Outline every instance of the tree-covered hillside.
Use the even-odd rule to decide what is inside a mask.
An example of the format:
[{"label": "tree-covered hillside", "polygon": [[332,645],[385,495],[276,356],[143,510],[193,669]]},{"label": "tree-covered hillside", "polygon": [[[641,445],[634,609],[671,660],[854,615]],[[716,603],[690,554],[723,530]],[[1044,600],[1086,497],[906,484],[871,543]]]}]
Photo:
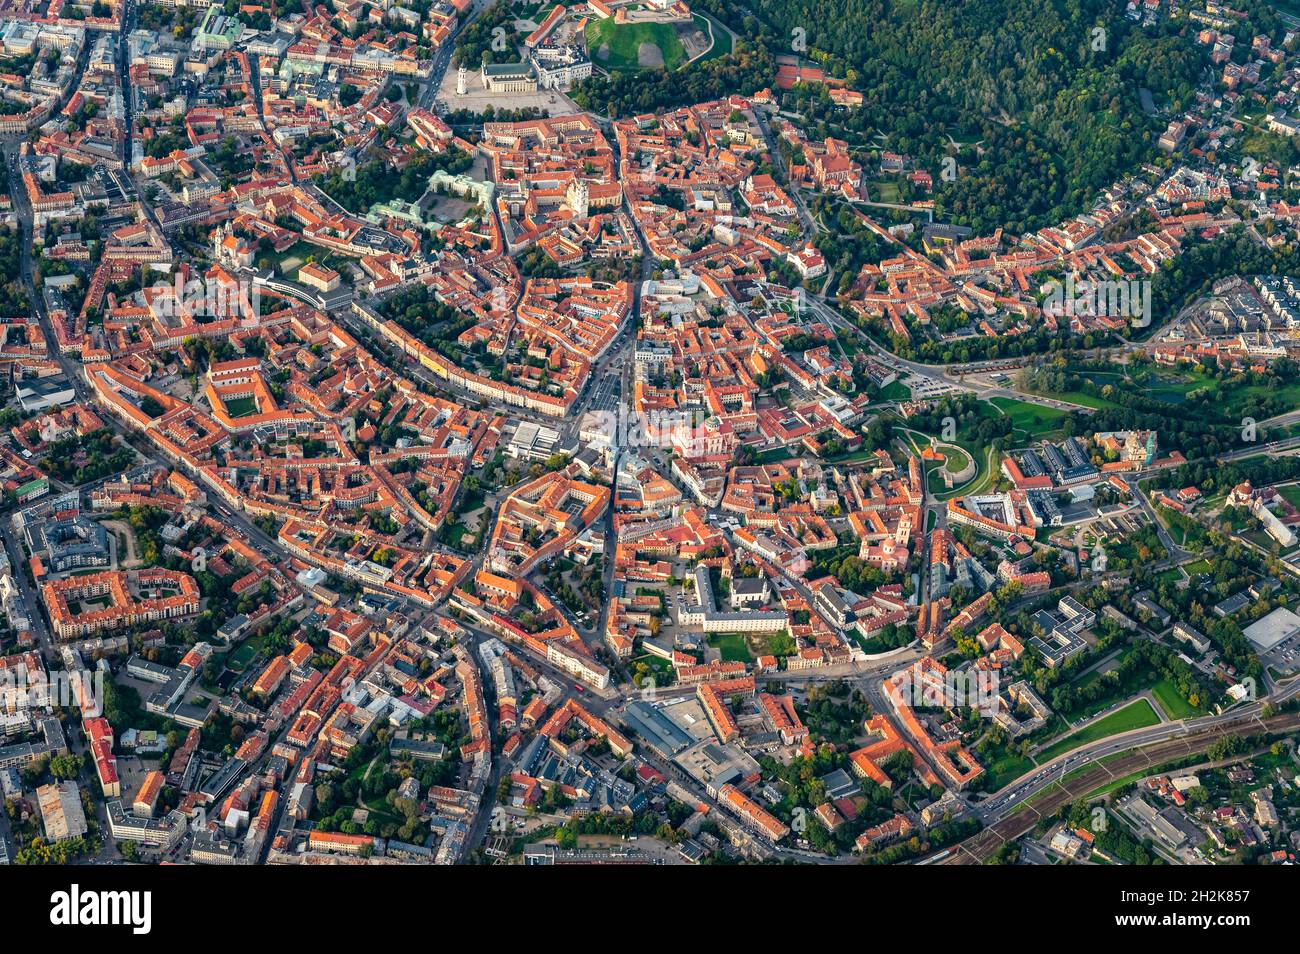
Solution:
[{"label": "tree-covered hillside", "polygon": [[[809,91],[801,105],[823,120],[830,134],[859,134],[864,144],[879,132],[882,147],[911,156],[933,173],[941,216],[986,231],[1001,225],[1017,232],[1077,212],[1094,198],[1096,191],[1150,156],[1166,119],[1144,115],[1138,90],[1150,89],[1156,107],[1177,110],[1189,104],[1205,61],[1187,21],[1146,29],[1125,20],[1118,0],[751,0],[746,14],[729,17],[744,36],[764,36],[774,53],[790,52],[797,28],[805,31],[807,55],[865,94],[865,107],[850,114],[835,110],[818,91]],[[960,144],[957,181],[946,184],[938,174],[954,142]]]}]

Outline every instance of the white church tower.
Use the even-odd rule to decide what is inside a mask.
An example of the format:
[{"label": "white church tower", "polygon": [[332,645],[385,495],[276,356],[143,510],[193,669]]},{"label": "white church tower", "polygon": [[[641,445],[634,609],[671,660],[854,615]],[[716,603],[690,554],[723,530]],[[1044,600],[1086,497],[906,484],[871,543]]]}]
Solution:
[{"label": "white church tower", "polygon": [[584,220],[589,214],[589,191],[586,181],[580,178],[575,178],[570,184],[566,192],[566,201],[575,218]]}]

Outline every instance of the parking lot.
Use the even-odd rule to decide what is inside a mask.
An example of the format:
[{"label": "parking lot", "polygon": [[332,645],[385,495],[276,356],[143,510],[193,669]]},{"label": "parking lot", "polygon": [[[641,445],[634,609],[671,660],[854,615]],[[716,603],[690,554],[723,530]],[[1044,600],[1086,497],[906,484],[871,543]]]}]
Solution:
[{"label": "parking lot", "polygon": [[950,394],[964,393],[968,390],[960,385],[927,376],[914,374],[908,376],[905,382],[911,392],[912,401],[917,401],[935,398]]},{"label": "parking lot", "polygon": [[127,756],[118,756],[117,765],[123,801],[129,808],[140,788],[147,773],[158,766],[157,759],[145,761],[134,755]]},{"label": "parking lot", "polygon": [[1261,654],[1261,660],[1265,665],[1278,670],[1292,671],[1300,667],[1300,632],[1297,632],[1279,643],[1267,652]]}]

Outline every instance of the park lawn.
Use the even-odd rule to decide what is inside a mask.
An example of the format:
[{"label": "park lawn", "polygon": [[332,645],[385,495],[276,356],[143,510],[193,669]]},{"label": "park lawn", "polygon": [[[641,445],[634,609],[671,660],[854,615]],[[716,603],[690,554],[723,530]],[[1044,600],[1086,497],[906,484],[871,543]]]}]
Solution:
[{"label": "park lawn", "polygon": [[861,648],[863,652],[869,655],[878,655],[890,651],[891,647],[887,647],[882,641],[874,637],[870,639],[862,637],[859,633],[851,632],[849,637]]},{"label": "park lawn", "polygon": [[670,662],[661,657],[645,654],[637,657],[632,661],[633,665],[642,664],[650,670],[657,686],[667,686],[673,682],[675,674]]},{"label": "park lawn", "polygon": [[1151,686],[1151,691],[1159,705],[1169,719],[1176,721],[1194,717],[1199,714],[1196,708],[1183,698],[1172,681],[1165,677]]},{"label": "park lawn", "polygon": [[986,780],[985,785],[987,790],[994,791],[999,790],[1035,767],[1033,760],[1013,752],[1007,752],[985,765]]},{"label": "park lawn", "polygon": [[1207,389],[1216,390],[1218,382],[1200,370],[1192,368],[1174,370],[1168,369],[1141,369],[1134,372],[1129,370],[1099,371],[1068,365],[1067,370],[1080,375],[1100,387],[1108,384],[1118,388],[1136,389],[1153,398],[1173,404],[1183,403],[1191,393]]},{"label": "park lawn", "polygon": [[983,458],[975,458],[977,462],[977,473],[970,481],[963,485],[956,485],[950,490],[946,489],[935,494],[937,500],[946,500],[961,496],[977,495],[985,492],[995,484],[999,475],[999,471],[995,464],[995,452],[991,446],[985,450]]},{"label": "park lawn", "polygon": [[442,535],[442,541],[454,548],[461,549],[461,542],[468,529],[464,523],[457,521],[457,522],[444,525],[444,531]]},{"label": "park lawn", "polygon": [[1234,419],[1240,416],[1251,399],[1261,397],[1272,397],[1278,399],[1286,408],[1293,408],[1300,405],[1300,382],[1291,381],[1276,389],[1271,389],[1266,385],[1249,385],[1229,390],[1220,397],[1220,402],[1216,409],[1227,418]]},{"label": "park lawn", "polygon": [[[1125,682],[1116,684],[1108,694],[1090,704],[1063,714],[1075,722],[1083,721],[1112,706],[1143,691],[1151,686],[1155,678],[1155,674],[1149,667],[1133,673]],[[1075,680],[1076,687],[1081,689],[1091,685],[1104,677],[1098,669],[1091,672]],[[1134,651],[1128,648],[1115,661],[1116,667]]]},{"label": "park lawn", "polygon": [[974,456],[955,445],[941,444],[937,449],[944,459],[943,463],[946,468],[953,471],[961,470],[974,461]]},{"label": "park lawn", "polygon": [[[1107,384],[1139,390],[1148,396],[1173,405],[1185,403],[1191,397],[1209,395],[1213,398],[1212,411],[1226,419],[1239,418],[1247,405],[1256,398],[1272,397],[1289,406],[1300,404],[1300,381],[1287,381],[1277,388],[1271,388],[1266,384],[1240,384],[1229,386],[1198,368],[1166,369],[1145,369],[1133,373],[1098,371],[1066,366],[1067,370],[1081,375],[1099,386]],[[1114,406],[1110,401],[1075,392],[1050,395],[1061,399],[1099,408]]]},{"label": "park lawn", "polygon": [[[1139,562],[1137,549],[1129,538],[1123,538],[1113,548],[1108,545],[1107,549],[1111,557],[1123,559],[1126,566],[1136,566]],[[1163,545],[1157,544],[1157,549],[1154,550],[1150,559],[1154,561],[1162,560],[1168,555]]]},{"label": "park lawn", "polygon": [[471,513],[484,505],[485,499],[485,494],[481,489],[473,490],[467,490],[462,486],[460,498],[457,503],[457,513],[462,515]]},{"label": "park lawn", "polygon": [[730,54],[733,48],[733,41],[730,32],[717,21],[709,15],[697,12],[692,15],[696,24],[707,37],[711,32],[713,43],[709,50],[698,58],[695,62],[702,63],[712,59]]},{"label": "park lawn", "polygon": [[[797,455],[797,449],[790,447],[778,447],[767,450],[755,455],[753,462],[756,466],[783,462]],[[852,460],[852,456],[844,458],[841,462]]]},{"label": "park lawn", "polygon": [[1175,374],[1150,372],[1139,384],[1147,394],[1157,399],[1172,403],[1181,403],[1193,392],[1206,388],[1217,391],[1217,382],[1209,376],[1194,370],[1189,369]]},{"label": "park lawn", "polygon": [[1031,439],[1058,433],[1062,420],[1067,416],[1067,412],[1056,408],[1046,407],[1032,403],[1009,398],[992,398],[990,402],[1010,418],[1014,427]]},{"label": "park lawn", "polygon": [[743,635],[734,633],[711,636],[708,641],[709,645],[720,650],[722,661],[727,662],[751,662],[752,658],[745,639]]},{"label": "park lawn", "polygon": [[1193,392],[1205,391],[1214,396],[1214,410],[1228,418],[1238,417],[1252,399],[1263,397],[1276,397],[1289,406],[1300,404],[1300,381],[1289,381],[1274,389],[1265,384],[1243,384],[1228,386],[1195,367],[1177,371],[1147,372],[1136,381],[1137,385],[1150,396],[1172,403],[1181,403]]},{"label": "park lawn", "polygon": [[[1074,688],[1081,690],[1094,684],[1102,678],[1105,674],[1099,669],[1095,669],[1078,678],[1074,682]],[[1108,701],[1103,703],[1101,707],[1104,708],[1111,703]],[[1122,660],[1116,659],[1117,663]]]},{"label": "park lawn", "polygon": [[536,3],[526,2],[517,3],[514,8],[514,13],[521,19],[530,20],[539,24],[543,21],[550,8],[555,5],[548,0],[542,0]]},{"label": "park lawn", "polygon": [[400,825],[404,823],[405,819],[395,814],[391,806],[382,797],[362,798],[364,808],[369,812],[369,820],[373,820],[380,824],[388,823]]},{"label": "park lawn", "polygon": [[[907,437],[918,455],[928,446],[943,445],[937,449],[942,451],[945,447],[956,446],[966,453],[971,460],[978,460],[983,448],[973,443],[968,437],[959,430],[956,436],[951,440],[943,440],[940,435],[904,426]],[[981,413],[996,416],[1000,413],[996,409],[980,403],[977,407],[981,409]]]},{"label": "park lawn", "polygon": [[1290,503],[1294,506],[1300,507],[1300,484],[1290,484],[1276,487],[1277,491]]},{"label": "park lawn", "polygon": [[612,16],[589,24],[586,29],[586,37],[592,61],[610,70],[633,71],[646,68],[639,63],[640,46],[647,43],[658,47],[663,56],[664,69],[675,70],[687,57],[674,25],[662,23],[615,23]]},{"label": "park lawn", "polygon": [[1158,582],[1179,582],[1183,577],[1181,570],[1176,566],[1164,571],[1157,575]]},{"label": "park lawn", "polygon": [[[931,494],[937,496],[949,490],[944,483],[942,472],[945,468],[953,473],[959,472],[969,464],[974,462],[974,457],[955,445],[943,444],[938,447],[938,451],[943,457],[943,461],[932,461],[926,463],[927,485]],[[976,475],[971,480],[977,479],[979,474],[977,465]]]},{"label": "park lawn", "polygon": [[1092,395],[1081,392],[1062,392],[1049,395],[1051,397],[1067,403],[1072,403],[1096,409],[1108,409],[1118,407],[1114,403]]},{"label": "park lawn", "polygon": [[911,399],[911,392],[909,388],[899,380],[895,380],[880,391],[880,400],[885,401],[906,401]]},{"label": "park lawn", "polygon": [[297,270],[309,260],[325,265],[333,258],[323,249],[318,246],[299,240],[283,252],[274,253],[269,256],[271,267],[286,278],[295,279]]},{"label": "park lawn", "polygon": [[1067,736],[1036,754],[1035,759],[1038,764],[1044,764],[1081,746],[1124,732],[1158,724],[1161,720],[1148,700],[1140,699]]},{"label": "park lawn", "polygon": [[[936,499],[944,500],[959,496],[981,493],[996,481],[998,472],[992,446],[984,447],[977,445],[959,431],[952,441],[943,441],[939,436],[904,426],[895,428],[896,435],[900,433],[918,456],[925,447],[940,444],[939,450],[947,456],[949,447],[959,448],[976,466],[976,475],[964,484],[956,486],[950,490],[942,487],[942,477],[935,477],[935,483],[931,488]],[[974,406],[980,415],[995,418],[1002,416],[1001,410],[985,402],[979,402]]]},{"label": "park lawn", "polygon": [[873,195],[875,201],[886,203],[898,203],[901,198],[901,184],[897,178],[891,178],[868,183],[868,193]]},{"label": "park lawn", "polygon": [[1018,388],[1024,393],[1036,393],[1043,397],[1097,409],[1109,409],[1119,406],[1103,398],[1077,391],[1044,393],[1036,392],[1028,392],[1023,388]]}]

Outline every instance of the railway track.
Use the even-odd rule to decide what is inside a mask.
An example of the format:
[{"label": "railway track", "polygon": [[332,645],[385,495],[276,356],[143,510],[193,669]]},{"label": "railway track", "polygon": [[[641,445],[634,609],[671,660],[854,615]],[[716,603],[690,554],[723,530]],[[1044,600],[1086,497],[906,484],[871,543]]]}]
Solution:
[{"label": "railway track", "polygon": [[[1005,844],[1021,837],[1033,830],[1042,818],[1053,815],[1063,807],[1111,782],[1147,768],[1154,768],[1173,760],[1203,753],[1222,737],[1241,734],[1241,723],[1224,723],[1188,736],[1170,739],[1133,750],[1105,764],[1095,764],[1072,778],[1054,783],[1032,800],[1023,804],[1013,813],[949,849],[950,853],[935,864],[952,865],[981,864],[992,856]],[[1260,728],[1270,733],[1300,730],[1300,713],[1290,712],[1255,721]]]}]

